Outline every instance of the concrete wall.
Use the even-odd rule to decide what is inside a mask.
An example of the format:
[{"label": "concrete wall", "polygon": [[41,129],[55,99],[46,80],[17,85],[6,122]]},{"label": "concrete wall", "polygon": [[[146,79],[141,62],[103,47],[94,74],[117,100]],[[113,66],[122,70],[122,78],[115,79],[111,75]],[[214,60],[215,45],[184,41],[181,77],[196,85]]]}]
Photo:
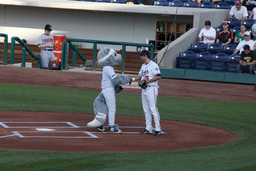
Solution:
[{"label": "concrete wall", "polygon": [[[91,11],[62,9],[44,8],[34,7],[12,6],[0,6],[0,32],[3,33],[8,34],[10,43],[11,37],[16,36],[27,40],[29,44],[37,44],[38,38],[44,31],[44,26],[48,23],[52,25],[52,34],[57,33],[65,33],[67,37],[71,38],[92,39],[96,40],[117,41],[126,42],[145,43],[147,38],[149,40],[154,40],[156,35],[156,21],[169,21],[173,19],[173,16],[154,15],[150,14],[123,13]],[[184,21],[192,20],[191,15],[182,17]],[[84,44],[83,47],[92,47],[92,44]]]}]

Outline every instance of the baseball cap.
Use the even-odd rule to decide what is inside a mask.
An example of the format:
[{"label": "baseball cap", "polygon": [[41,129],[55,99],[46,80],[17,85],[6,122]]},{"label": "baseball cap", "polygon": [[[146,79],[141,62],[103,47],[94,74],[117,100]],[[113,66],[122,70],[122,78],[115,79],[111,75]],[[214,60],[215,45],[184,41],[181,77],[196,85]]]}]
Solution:
[{"label": "baseball cap", "polygon": [[207,25],[211,26],[211,22],[207,20],[206,22],[205,20],[205,25]]},{"label": "baseball cap", "polygon": [[46,24],[45,26],[45,30],[50,31],[52,31],[51,26],[50,24]]},{"label": "baseball cap", "polygon": [[249,36],[250,36],[250,32],[247,31],[243,34]]},{"label": "baseball cap", "polygon": [[143,50],[140,52],[141,53],[137,55],[140,56],[147,55],[149,58],[150,54],[149,56],[149,51],[145,50]]},{"label": "baseball cap", "polygon": [[224,25],[228,25],[228,22],[227,21],[223,21],[222,25],[223,24]]},{"label": "baseball cap", "polygon": [[236,0],[235,3],[235,4],[240,5],[241,3],[241,1],[240,0]]}]

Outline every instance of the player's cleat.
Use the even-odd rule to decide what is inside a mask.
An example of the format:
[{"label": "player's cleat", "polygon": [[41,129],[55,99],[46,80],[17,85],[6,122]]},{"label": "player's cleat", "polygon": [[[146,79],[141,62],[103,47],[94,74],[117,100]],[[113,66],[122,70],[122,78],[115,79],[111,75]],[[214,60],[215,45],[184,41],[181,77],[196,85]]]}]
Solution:
[{"label": "player's cleat", "polygon": [[152,134],[153,132],[152,131],[148,131],[146,128],[145,130],[140,132],[142,134]]},{"label": "player's cleat", "polygon": [[101,126],[97,127],[97,130],[101,132],[104,132],[105,130],[105,129],[102,124]]},{"label": "player's cleat", "polygon": [[155,131],[153,135],[156,136],[160,136],[161,135],[161,131]]},{"label": "player's cleat", "polygon": [[116,126],[109,126],[109,128],[108,132],[111,133],[115,133],[119,134],[123,132]]}]

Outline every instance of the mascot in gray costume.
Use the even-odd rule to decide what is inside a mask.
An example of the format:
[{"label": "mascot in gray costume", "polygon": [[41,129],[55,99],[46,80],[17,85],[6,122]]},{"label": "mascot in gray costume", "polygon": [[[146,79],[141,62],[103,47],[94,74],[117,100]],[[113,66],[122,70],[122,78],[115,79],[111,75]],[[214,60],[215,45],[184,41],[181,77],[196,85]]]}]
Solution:
[{"label": "mascot in gray costume", "polygon": [[94,107],[94,112],[95,116],[94,120],[88,123],[87,124],[88,127],[94,127],[98,129],[99,131],[103,131],[105,130],[103,126],[106,121],[107,116],[108,116],[109,126],[108,132],[111,133],[122,133],[122,132],[115,123],[116,104],[116,100],[115,95],[122,91],[122,86],[121,88],[120,84],[124,84],[131,83],[133,80],[128,76],[119,76],[115,74],[113,66],[120,64],[122,60],[122,56],[116,53],[116,51],[112,48],[108,47],[104,47],[98,52],[97,59],[100,65],[103,66],[101,86],[102,90],[95,100],[93,105]]}]

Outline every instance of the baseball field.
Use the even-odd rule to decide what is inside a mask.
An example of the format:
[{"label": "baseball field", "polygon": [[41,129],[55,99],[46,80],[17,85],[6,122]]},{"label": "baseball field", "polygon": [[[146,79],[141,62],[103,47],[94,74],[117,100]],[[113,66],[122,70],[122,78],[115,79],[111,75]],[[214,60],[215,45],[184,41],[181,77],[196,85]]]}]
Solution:
[{"label": "baseball field", "polygon": [[[205,171],[212,170],[221,171],[228,170],[241,171],[256,170],[256,94],[253,90],[253,85],[215,83],[181,80],[161,79],[160,84],[158,106],[162,122],[166,123],[162,129],[168,133],[157,137],[141,135],[142,139],[130,139],[133,148],[137,142],[140,146],[151,144],[152,150],[133,152],[123,152],[122,148],[130,147],[128,142],[116,152],[86,152],[75,150],[75,152],[56,150],[23,150],[19,148],[18,139],[24,138],[23,144],[29,143],[31,138],[6,137],[0,133],[0,147],[0,171],[10,171],[47,170],[61,171],[66,170],[70,171],[91,170],[169,170]],[[44,71],[37,69],[16,68],[0,66],[0,122],[4,125],[10,125],[12,121],[22,121],[22,114],[28,112],[36,112],[32,116],[39,119],[39,114],[45,113],[44,119],[50,121],[49,116],[57,112],[59,118],[80,116],[87,115],[93,119],[93,102],[100,91],[100,75],[95,74],[49,71]],[[156,150],[158,147],[177,144],[177,139],[171,125],[174,121],[206,127],[222,130],[236,136],[231,141],[217,145],[194,148],[188,148],[173,150]],[[144,119],[141,102],[140,90],[125,88],[123,92],[117,96],[117,124],[125,122],[120,119],[127,116],[132,125],[136,123],[143,127],[140,121]],[[43,139],[38,138],[34,143],[43,143],[39,145],[51,148],[51,142],[54,143],[54,138],[47,142]],[[121,135],[107,135],[113,141],[130,136],[125,134]],[[8,140],[10,144],[15,142],[17,147],[7,148],[2,143]],[[111,144],[105,140],[99,138],[103,146]],[[193,138],[198,133],[192,130],[188,136]],[[86,124],[89,120],[80,120],[76,122]],[[171,137],[167,142],[161,143],[167,137]],[[79,139],[72,139],[71,142],[75,144]],[[61,137],[61,141],[65,142],[66,138]],[[203,138],[208,136],[202,133]],[[180,137],[180,139],[185,139],[188,137]],[[21,116],[18,120],[15,116]],[[29,115],[24,115],[25,119]],[[79,146],[87,145],[84,143]]]}]

